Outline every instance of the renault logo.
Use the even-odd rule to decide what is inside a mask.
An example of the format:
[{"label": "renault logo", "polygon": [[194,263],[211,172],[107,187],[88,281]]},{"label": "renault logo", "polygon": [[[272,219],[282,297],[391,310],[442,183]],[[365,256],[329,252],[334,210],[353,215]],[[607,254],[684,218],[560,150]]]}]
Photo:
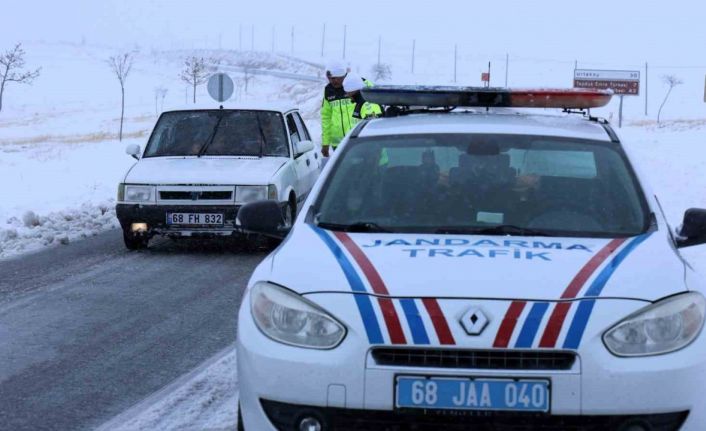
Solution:
[{"label": "renault logo", "polygon": [[460,322],[467,334],[472,335],[480,335],[488,324],[489,320],[483,311],[478,307],[473,307],[463,314],[461,318]]}]

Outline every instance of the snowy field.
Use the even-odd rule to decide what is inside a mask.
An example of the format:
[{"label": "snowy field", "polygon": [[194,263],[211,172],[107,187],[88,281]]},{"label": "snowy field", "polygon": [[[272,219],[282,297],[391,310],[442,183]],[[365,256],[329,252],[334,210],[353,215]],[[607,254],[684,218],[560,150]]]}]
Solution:
[{"label": "snowy field", "polygon": [[[114,210],[117,185],[133,160],[123,152],[126,145],[132,143],[143,145],[159,111],[183,105],[191,96],[178,79],[183,51],[140,53],[134,73],[128,80],[125,137],[124,142],[118,142],[119,88],[104,61],[112,52],[109,48],[69,45],[27,44],[33,62],[46,65],[42,77],[33,87],[11,89],[7,96],[5,109],[0,114],[0,178],[3,198],[0,202],[0,260],[45,247],[55,247],[117,227]],[[705,150],[706,115],[692,103],[679,103],[681,95],[676,94],[668,119],[661,127],[637,114],[637,102],[632,102],[631,115],[619,134],[661,201],[672,227],[679,225],[685,210],[691,207],[706,208],[706,154]],[[111,422],[109,429],[132,430],[174,429],[233,429],[238,392],[233,350],[217,355],[201,367]],[[239,94],[241,100],[290,100],[300,106],[313,134],[317,137],[320,129],[317,119],[322,85],[258,76],[251,84],[250,94]],[[317,66],[283,56],[262,53],[249,55],[264,69],[315,75],[321,71]],[[692,264],[706,273],[706,246],[685,249],[684,254]],[[433,82],[431,70],[417,76],[400,75],[402,82]],[[168,88],[167,98],[155,108],[154,89],[157,85]],[[225,51],[205,54],[218,54],[233,62],[244,55]],[[518,84],[530,85],[532,73],[518,77]],[[616,112],[613,104],[599,114],[609,117]],[[202,87],[197,95],[202,101],[205,97]],[[447,73],[440,82],[450,83]],[[312,55],[307,59],[322,61]]]}]

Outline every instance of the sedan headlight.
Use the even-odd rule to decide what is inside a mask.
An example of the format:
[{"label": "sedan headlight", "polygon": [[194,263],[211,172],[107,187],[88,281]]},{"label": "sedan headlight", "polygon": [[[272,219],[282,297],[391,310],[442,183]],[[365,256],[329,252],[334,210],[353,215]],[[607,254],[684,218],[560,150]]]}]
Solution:
[{"label": "sedan headlight", "polygon": [[267,186],[236,186],[236,202],[241,203],[248,203],[267,199],[268,193]]},{"label": "sedan headlight", "polygon": [[643,309],[625,319],[606,332],[603,337],[604,342],[609,351],[618,356],[645,356],[662,354],[672,352],[687,346],[697,337],[703,326],[706,307],[706,300],[700,293],[690,292],[662,300]]},{"label": "sedan headlight", "polygon": [[286,344],[300,347],[318,349],[330,349],[335,347],[342,341],[346,334],[345,327],[321,308],[295,293],[281,287],[265,282],[259,282],[253,286],[251,293],[251,310],[255,323],[264,334],[273,340]]},{"label": "sedan headlight", "polygon": [[154,193],[154,187],[147,186],[124,185],[124,198],[126,202],[147,202],[153,200]]}]

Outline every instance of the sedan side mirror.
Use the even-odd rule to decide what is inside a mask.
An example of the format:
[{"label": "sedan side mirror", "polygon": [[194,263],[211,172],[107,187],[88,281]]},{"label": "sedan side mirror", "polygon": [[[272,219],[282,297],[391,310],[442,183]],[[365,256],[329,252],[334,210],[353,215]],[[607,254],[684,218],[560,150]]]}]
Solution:
[{"label": "sedan side mirror", "polygon": [[311,151],[315,148],[313,142],[308,140],[304,140],[306,141],[301,141],[297,143],[296,142],[294,146],[295,150],[295,156],[299,156],[307,152]]},{"label": "sedan side mirror", "polygon": [[282,208],[277,202],[270,200],[263,200],[249,203],[241,207],[237,214],[237,219],[242,230],[246,232],[256,233],[277,238],[284,238],[287,234],[290,228],[284,228],[285,221]]},{"label": "sedan side mirror", "polygon": [[677,246],[681,248],[706,243],[706,209],[696,209],[692,208],[685,212],[683,224],[677,233]]},{"label": "sedan side mirror", "polygon": [[125,150],[127,154],[133,157],[134,159],[139,160],[139,157],[141,153],[141,148],[139,145],[135,144],[128,144]]}]

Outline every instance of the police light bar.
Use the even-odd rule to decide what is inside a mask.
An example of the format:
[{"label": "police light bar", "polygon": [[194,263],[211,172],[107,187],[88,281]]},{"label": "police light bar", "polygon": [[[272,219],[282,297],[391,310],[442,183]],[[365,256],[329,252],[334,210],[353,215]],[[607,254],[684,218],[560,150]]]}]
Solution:
[{"label": "police light bar", "polygon": [[362,94],[366,101],[387,106],[440,108],[445,107],[498,107],[584,109],[602,107],[609,103],[613,94],[612,91],[579,89],[519,89],[439,86],[375,86],[361,90]]}]

